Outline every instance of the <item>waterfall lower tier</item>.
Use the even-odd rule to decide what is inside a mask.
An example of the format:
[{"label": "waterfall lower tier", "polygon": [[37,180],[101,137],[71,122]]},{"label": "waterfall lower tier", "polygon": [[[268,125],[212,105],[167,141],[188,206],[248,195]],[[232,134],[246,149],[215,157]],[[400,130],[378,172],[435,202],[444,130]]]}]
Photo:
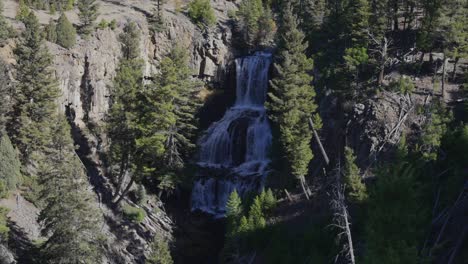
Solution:
[{"label": "waterfall lower tier", "polygon": [[259,52],[252,56],[236,59],[236,104],[228,110],[222,119],[212,125],[198,143],[200,151],[198,160],[199,170],[199,178],[195,183],[192,194],[192,211],[199,210],[221,218],[225,215],[225,206],[230,193],[235,190],[242,196],[249,192],[258,191],[263,187],[269,164],[268,153],[272,138],[270,126],[264,106],[268,84],[268,72],[271,61],[271,54]]}]

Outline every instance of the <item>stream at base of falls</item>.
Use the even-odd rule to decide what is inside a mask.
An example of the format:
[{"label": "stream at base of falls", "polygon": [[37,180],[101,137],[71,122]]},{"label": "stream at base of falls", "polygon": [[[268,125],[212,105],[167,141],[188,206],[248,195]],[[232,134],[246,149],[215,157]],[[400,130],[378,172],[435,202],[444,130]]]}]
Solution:
[{"label": "stream at base of falls", "polygon": [[258,52],[253,55],[236,59],[236,100],[234,105],[228,109],[222,119],[212,124],[198,142],[199,149],[198,158],[198,177],[193,187],[191,202],[191,210],[204,212],[212,215],[216,218],[223,218],[226,212],[225,205],[230,194],[235,190],[242,196],[249,192],[258,192],[263,188],[270,161],[268,155],[272,139],[272,135],[264,104],[267,96],[268,80],[268,74],[272,57],[270,53]]}]

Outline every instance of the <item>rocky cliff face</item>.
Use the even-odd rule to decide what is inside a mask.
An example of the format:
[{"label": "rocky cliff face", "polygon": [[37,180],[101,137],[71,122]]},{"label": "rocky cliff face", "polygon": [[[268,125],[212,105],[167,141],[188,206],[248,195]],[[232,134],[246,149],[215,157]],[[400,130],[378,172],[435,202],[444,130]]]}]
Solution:
[{"label": "rocky cliff face", "polygon": [[[102,19],[109,21],[116,19],[117,29],[99,29],[88,39],[79,39],[76,45],[69,50],[52,43],[46,43],[54,58],[55,72],[61,92],[58,111],[67,114],[72,126],[75,143],[80,146],[78,153],[88,171],[90,186],[96,193],[96,202],[104,215],[103,230],[108,239],[105,263],[143,263],[148,251],[150,241],[156,233],[172,239],[173,222],[162,209],[162,204],[154,199],[150,200],[142,207],[148,214],[141,224],[132,224],[122,218],[117,209],[113,207],[109,198],[115,191],[107,176],[99,156],[105,143],[105,134],[94,132],[95,127],[102,124],[109,108],[109,98],[112,88],[112,81],[116,73],[121,53],[118,37],[127,21],[135,21],[142,32],[141,45],[141,56],[145,63],[144,76],[148,77],[158,71],[158,64],[174,45],[181,45],[189,50],[190,58],[190,66],[193,71],[193,77],[203,79],[208,86],[220,88],[226,79],[226,70],[237,52],[230,45],[232,36],[227,11],[236,8],[233,2],[222,0],[212,1],[218,21],[217,25],[208,30],[201,30],[183,13],[175,11],[174,1],[170,1],[164,6],[165,30],[154,35],[150,34],[147,18],[155,7],[153,1],[147,0],[140,1],[132,0],[101,0],[98,22]],[[17,4],[15,0],[5,0],[5,15],[17,30],[21,30],[23,26],[14,20],[16,14]],[[0,48],[0,57],[11,64],[15,64],[13,52],[14,41],[8,45]],[[52,15],[38,10],[37,15],[41,23],[46,24],[52,19],[56,19],[58,15]],[[75,9],[66,13],[72,23],[79,24]],[[127,204],[132,202],[126,199]]]}]

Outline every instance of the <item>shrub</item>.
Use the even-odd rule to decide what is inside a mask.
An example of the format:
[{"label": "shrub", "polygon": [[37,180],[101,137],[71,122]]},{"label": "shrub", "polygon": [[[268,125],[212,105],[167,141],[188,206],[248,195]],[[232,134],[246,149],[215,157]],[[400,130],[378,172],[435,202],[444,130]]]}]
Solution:
[{"label": "shrub", "polygon": [[117,22],[114,18],[109,24],[109,28],[112,30],[115,30],[117,26]]},{"label": "shrub", "polygon": [[109,23],[104,19],[102,19],[98,25],[97,27],[102,30],[103,30],[108,27],[109,27]]},{"label": "shrub", "polygon": [[4,207],[0,207],[0,242],[4,242],[8,241],[9,228],[7,225],[7,215],[9,211],[9,209]]},{"label": "shrub", "polygon": [[146,215],[145,211],[143,209],[135,207],[128,205],[126,205],[122,208],[124,216],[128,219],[133,222],[138,223],[142,222]]},{"label": "shrub", "polygon": [[149,257],[148,258],[146,263],[151,264],[172,264],[174,263],[170,254],[169,246],[167,241],[162,238],[158,236],[157,236],[151,244],[151,253]]},{"label": "shrub", "polygon": [[212,26],[216,23],[216,19],[214,11],[212,8],[209,0],[194,0],[189,4],[189,8],[188,13],[189,17],[200,26],[208,26],[208,27]]},{"label": "shrub", "polygon": [[74,46],[76,42],[76,30],[67,18],[63,12],[57,23],[56,29],[57,35],[57,44],[58,44],[65,48],[70,48]]},{"label": "shrub", "polygon": [[49,23],[46,27],[45,25],[44,31],[45,39],[53,43],[57,43],[57,28],[55,22],[52,20],[51,19]]}]

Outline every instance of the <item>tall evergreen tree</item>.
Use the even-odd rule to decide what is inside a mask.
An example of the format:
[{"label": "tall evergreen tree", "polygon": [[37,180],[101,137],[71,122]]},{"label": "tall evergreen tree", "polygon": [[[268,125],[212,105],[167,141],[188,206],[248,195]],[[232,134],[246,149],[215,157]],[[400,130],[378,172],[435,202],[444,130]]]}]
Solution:
[{"label": "tall evergreen tree", "polygon": [[56,105],[55,101],[59,94],[56,80],[53,74],[52,62],[52,58],[44,44],[40,29],[39,22],[32,11],[24,21],[26,29],[22,34],[19,42],[15,50],[17,62],[16,69],[16,91],[14,96],[16,101],[10,126],[10,135],[13,135],[13,140],[20,150],[24,158],[28,157],[33,151],[41,149],[50,139],[49,126],[52,117],[56,110]]},{"label": "tall evergreen tree", "polygon": [[73,143],[70,134],[70,128],[64,116],[59,116],[52,122],[52,140],[44,151],[46,155],[39,168],[39,182],[42,188],[41,193],[41,198],[45,205],[38,219],[44,224],[43,234],[49,236],[42,248],[47,263],[81,263],[92,264],[101,262],[100,251],[97,238],[99,234],[99,221],[97,209],[91,205],[91,195],[86,185],[87,179],[84,173],[84,169],[75,154]]},{"label": "tall evergreen tree", "polygon": [[242,202],[236,190],[234,190],[230,195],[227,202],[226,207],[226,220],[227,230],[226,232],[227,236],[232,236],[237,231],[240,219],[242,216]]},{"label": "tall evergreen tree", "polygon": [[98,11],[99,7],[95,0],[78,0],[79,17],[81,22],[81,24],[80,33],[84,35],[89,35],[92,31],[94,28],[94,24],[98,16]]},{"label": "tall evergreen tree", "polygon": [[[185,163],[193,152],[195,146],[194,141],[197,128],[197,122],[195,114],[199,106],[198,99],[195,95],[202,83],[191,79],[191,69],[187,66],[188,56],[186,50],[179,46],[175,46],[169,55],[162,60],[160,67],[160,71],[154,78],[155,82],[150,84],[146,87],[142,104],[144,111],[140,123],[142,137],[138,139],[138,144],[147,155],[148,162],[146,166],[153,169],[159,167],[158,178],[164,183],[161,187],[169,182],[179,181],[176,176],[184,169]],[[162,159],[155,163],[156,160],[154,156],[162,154]]]},{"label": "tall evergreen tree", "polygon": [[313,67],[313,61],[304,54],[308,44],[304,41],[304,35],[298,28],[297,18],[293,15],[291,5],[287,3],[283,10],[281,27],[279,28],[278,61],[274,64],[277,74],[270,83],[272,87],[269,96],[270,99],[267,105],[271,119],[279,129],[280,135],[279,139],[285,154],[286,159],[289,163],[289,169],[292,175],[296,177],[303,185],[308,171],[308,165],[313,156],[310,145],[311,137],[311,133],[308,126],[308,119],[312,117],[317,108],[315,101],[315,91],[311,84],[312,80],[311,71]]},{"label": "tall evergreen tree", "polygon": [[[136,147],[137,129],[136,125],[139,114],[137,113],[138,95],[143,90],[143,62],[138,57],[140,53],[139,45],[140,39],[140,34],[134,22],[130,22],[124,27],[124,31],[119,38],[122,44],[122,52],[123,56],[120,62],[114,81],[111,98],[111,105],[107,122],[108,133],[110,141],[110,155],[112,167],[117,167],[114,173],[118,182],[118,188],[120,188],[125,176],[128,174],[132,175],[132,181],[122,193],[126,193],[126,189],[131,187],[136,176],[139,177],[136,171],[142,169],[136,166],[138,157],[136,155]],[[118,201],[124,196],[120,195]]]},{"label": "tall evergreen tree", "polygon": [[349,43],[351,47],[362,47],[367,48],[368,42],[369,19],[370,13],[368,0],[354,0],[349,2],[347,9],[346,20],[349,35],[350,39],[350,43]]},{"label": "tall evergreen tree", "polygon": [[65,48],[70,48],[74,46],[76,42],[76,31],[74,27],[70,22],[66,16],[63,12],[57,23],[56,28],[57,44],[58,44]]}]

